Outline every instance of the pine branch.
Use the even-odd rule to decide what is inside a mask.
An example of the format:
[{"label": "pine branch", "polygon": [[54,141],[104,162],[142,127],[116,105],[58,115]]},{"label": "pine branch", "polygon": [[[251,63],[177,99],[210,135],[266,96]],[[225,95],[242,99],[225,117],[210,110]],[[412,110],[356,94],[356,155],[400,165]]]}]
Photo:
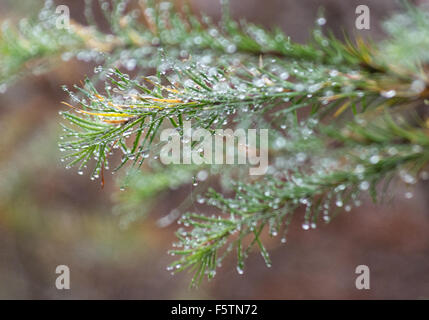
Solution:
[{"label": "pine branch", "polygon": [[[197,284],[205,277],[212,278],[225,257],[235,249],[237,253],[237,272],[243,273],[245,259],[254,247],[258,248],[268,266],[272,264],[261,238],[267,228],[272,237],[283,232],[282,243],[294,216],[301,206],[305,208],[303,227],[306,231],[316,227],[320,220],[328,222],[340,211],[349,211],[360,203],[362,194],[367,192],[377,202],[397,178],[407,185],[415,184],[419,178],[427,179],[429,175],[425,170],[429,155],[428,119],[424,111],[429,94],[428,65],[428,9],[406,6],[405,11],[384,23],[388,37],[378,45],[358,38],[340,40],[323,30],[319,18],[308,44],[296,44],[281,30],[269,31],[244,21],[232,21],[226,5],[222,21],[214,24],[209,17],[193,15],[187,5],[182,8],[166,2],[149,1],[138,9],[136,3],[117,0],[110,5],[101,1],[100,6],[110,27],[109,33],[102,32],[94,22],[91,1],[87,2],[88,27],[73,22],[70,30],[62,31],[53,27],[55,19],[52,3],[48,1],[38,21],[24,22],[18,27],[4,27],[0,36],[0,85],[12,80],[39,59],[49,61],[56,56],[97,62],[94,77],[72,91],[66,89],[72,101],[63,103],[71,109],[61,113],[67,122],[59,147],[66,153],[67,167],[77,166],[80,174],[93,162],[92,179],[100,178],[108,170],[115,148],[123,153],[115,172],[130,162],[136,170],[148,159],[157,157],[162,144],[158,136],[161,129],[174,127],[184,139],[184,121],[191,120],[193,128],[205,128],[212,132],[219,128],[269,128],[271,165],[266,176],[258,178],[247,177],[237,165],[228,170],[205,168],[222,181],[233,177],[238,181],[231,198],[213,190],[197,202],[212,205],[224,213],[215,216],[187,213],[180,219],[185,226],[177,232],[179,241],[171,253],[180,257],[169,268],[175,272],[188,269],[194,272],[193,284]],[[127,179],[134,192],[121,197],[125,207],[132,211],[138,202],[169,187],[174,179],[179,184],[187,183],[198,169],[194,167],[184,168],[182,176],[171,174],[172,168],[157,167],[142,175],[131,172]]]},{"label": "pine branch", "polygon": [[305,230],[314,229],[321,220],[327,223],[341,210],[350,211],[352,207],[361,205],[360,194],[367,191],[377,203],[378,186],[383,185],[382,192],[386,192],[397,171],[403,182],[410,185],[415,184],[420,177],[429,178],[429,174],[423,170],[429,159],[429,137],[421,131],[393,121],[387,114],[380,123],[362,123],[351,122],[340,133],[336,127],[329,126],[324,127],[322,137],[312,138],[316,140],[334,142],[343,146],[333,149],[331,156],[327,157],[326,152],[319,158],[316,152],[300,153],[285,166],[276,166],[272,168],[273,173],[252,184],[239,183],[235,190],[235,197],[227,198],[213,190],[207,194],[207,203],[218,208],[224,215],[208,217],[204,215],[190,213],[183,216],[182,223],[186,226],[177,232],[179,242],[174,245],[179,248],[170,251],[171,255],[180,256],[168,269],[177,272],[189,269],[194,272],[193,285],[197,285],[205,275],[210,279],[215,275],[224,258],[235,249],[237,253],[237,270],[239,274],[243,273],[244,262],[253,247],[258,247],[268,267],[272,265],[268,253],[261,241],[261,233],[267,228],[272,238],[282,232],[281,242],[285,244],[288,227],[298,208],[305,207],[304,221],[301,227]]},{"label": "pine branch", "polygon": [[[248,128],[253,125],[271,127],[271,153],[275,159],[267,175],[260,179],[249,179],[241,174],[232,199],[212,190],[207,196],[206,203],[219,209],[224,215],[210,217],[190,213],[183,216],[182,220],[186,228],[178,231],[179,249],[170,252],[181,257],[168,268],[178,271],[189,269],[194,272],[193,284],[198,284],[206,274],[209,279],[215,275],[217,267],[232,249],[237,249],[238,272],[242,273],[245,259],[254,247],[258,247],[267,265],[271,265],[268,253],[261,240],[261,233],[267,228],[272,236],[286,231],[299,207],[305,206],[303,229],[315,228],[320,218],[328,223],[339,210],[351,211],[352,206],[359,206],[361,193],[369,192],[375,202],[379,200],[378,186],[384,184],[385,191],[397,175],[407,184],[414,184],[420,176],[428,176],[424,169],[428,161],[429,143],[425,119],[418,119],[411,110],[417,110],[429,95],[424,56],[406,63],[395,58],[392,47],[401,46],[395,37],[397,29],[393,28],[391,40],[386,40],[381,48],[366,44],[359,38],[354,45],[348,40],[344,43],[330,36],[325,37],[318,26],[314,32],[313,41],[306,45],[293,44],[283,33],[272,34],[240,26],[226,19],[216,32],[234,40],[235,49],[228,53],[228,47],[222,48],[214,37],[213,26],[203,28],[196,18],[188,17],[193,41],[187,52],[207,50],[212,54],[224,50],[225,56],[209,59],[199,56],[183,61],[168,52],[188,41],[170,33],[181,29],[168,18],[165,25],[148,25],[152,35],[164,34],[159,43],[164,49],[156,76],[132,78],[119,70],[98,68],[102,78],[107,78],[104,92],[99,92],[89,79],[83,88],[77,88],[78,94],[70,93],[74,105],[66,104],[73,109],[62,114],[74,126],[65,128],[66,134],[60,148],[73,151],[64,158],[72,159],[68,166],[79,165],[80,171],[92,157],[96,162],[92,177],[97,178],[108,165],[108,158],[114,148],[122,149],[123,157],[118,169],[131,160],[139,168],[150,153],[156,157],[161,144],[157,141],[158,131],[168,125],[174,127],[183,136],[183,119],[192,119],[194,128],[214,129],[229,126]],[[420,11],[408,10],[409,19],[420,19]],[[311,109],[306,120],[297,115],[300,109]],[[196,34],[204,40],[195,41]],[[355,120],[349,120],[352,112]]]},{"label": "pine branch", "polygon": [[99,1],[106,20],[110,26],[110,34],[100,31],[93,17],[93,1],[86,1],[85,15],[89,24],[88,27],[71,20],[70,29],[61,29],[56,27],[57,15],[52,1],[47,0],[38,17],[30,20],[23,19],[17,27],[4,26],[0,39],[1,54],[3,62],[0,69],[1,82],[9,81],[21,73],[30,72],[34,63],[45,62],[61,55],[66,61],[74,57],[84,61],[104,61],[104,67],[123,67],[130,71],[136,68],[164,68],[159,59],[160,49],[172,59],[184,59],[192,56],[197,60],[225,60],[231,63],[233,56],[241,61],[260,55],[286,57],[301,61],[310,61],[314,63],[349,64],[359,63],[363,57],[356,51],[332,37],[324,37],[319,27],[314,31],[312,44],[304,45],[292,42],[280,29],[270,32],[258,26],[245,22],[238,23],[230,19],[226,11],[220,24],[214,24],[208,16],[198,17],[190,13],[189,7],[185,5],[183,10],[168,2],[141,1],[139,9],[132,9],[132,1],[114,0],[110,6],[108,2]]}]

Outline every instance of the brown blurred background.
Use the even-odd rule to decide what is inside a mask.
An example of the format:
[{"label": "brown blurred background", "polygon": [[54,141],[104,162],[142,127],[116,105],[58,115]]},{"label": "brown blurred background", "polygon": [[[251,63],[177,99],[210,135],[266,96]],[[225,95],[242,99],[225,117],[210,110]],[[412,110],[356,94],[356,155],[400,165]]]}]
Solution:
[{"label": "brown blurred background", "polygon": [[[328,225],[321,225],[314,231],[302,231],[299,216],[292,227],[287,244],[281,245],[279,239],[268,240],[273,263],[270,269],[266,268],[260,255],[256,253],[248,259],[244,275],[237,275],[233,257],[224,264],[213,281],[204,283],[198,290],[188,288],[190,277],[186,274],[171,276],[165,267],[173,259],[166,253],[174,239],[175,225],[162,229],[156,227],[156,220],[166,214],[179,203],[185,193],[174,191],[160,198],[147,219],[137,221],[125,229],[119,228],[118,217],[112,214],[112,195],[118,188],[111,177],[107,178],[105,188],[101,189],[99,182],[92,182],[87,175],[79,176],[75,170],[65,170],[57,148],[60,101],[67,99],[59,86],[77,84],[86,74],[91,75],[93,66],[71,61],[42,76],[32,76],[18,82],[0,97],[0,299],[99,299],[173,299],[177,298],[226,299],[360,299],[401,298],[410,299],[429,298],[429,219],[427,186],[419,185],[413,191],[414,197],[407,201],[404,196],[405,190],[396,190],[393,201],[382,206],[376,206],[366,201],[360,209],[341,215]],[[268,26],[281,26],[295,41],[306,41],[319,7],[324,6],[329,28],[341,35],[340,26],[354,33],[355,9],[358,4],[367,4],[371,10],[371,30],[362,32],[366,36],[383,37],[380,25],[381,19],[398,9],[395,1],[387,0],[368,1],[318,0],[295,1],[289,0],[231,0],[233,16]],[[25,14],[30,2],[22,0],[12,1],[0,0],[0,20]],[[55,288],[55,267],[62,263],[71,268],[71,290],[60,291]],[[371,289],[360,291],[355,288],[355,267],[361,264],[368,265],[371,271]],[[193,0],[194,7],[218,19],[220,11],[217,0]],[[71,6],[71,17],[81,22],[83,0],[57,2]]]}]

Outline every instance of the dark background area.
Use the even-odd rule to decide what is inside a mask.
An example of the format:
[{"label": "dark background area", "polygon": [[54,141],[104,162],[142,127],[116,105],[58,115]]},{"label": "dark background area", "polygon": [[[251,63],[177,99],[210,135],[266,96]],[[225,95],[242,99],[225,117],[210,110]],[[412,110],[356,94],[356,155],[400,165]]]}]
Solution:
[{"label": "dark background area", "polygon": [[[165,268],[172,259],[167,253],[174,239],[175,225],[163,229],[156,227],[156,220],[166,214],[179,203],[184,194],[176,191],[161,196],[147,219],[137,221],[125,229],[119,227],[118,217],[113,214],[112,194],[118,192],[118,186],[109,175],[104,189],[86,175],[80,176],[73,170],[65,170],[57,144],[60,133],[58,111],[64,108],[59,102],[67,99],[60,85],[78,83],[87,74],[91,74],[93,67],[73,60],[58,65],[53,71],[42,76],[31,76],[18,82],[0,97],[0,299],[74,299],[78,298],[161,299],[197,298],[204,299],[362,299],[403,298],[410,299],[429,298],[429,214],[427,205],[428,187],[421,184],[412,189],[413,198],[406,200],[404,194],[408,190],[394,189],[393,199],[381,206],[366,200],[361,208],[342,214],[327,225],[320,225],[315,231],[303,231],[300,226],[300,216],[296,218],[286,244],[281,244],[279,238],[265,238],[272,257],[273,267],[267,268],[257,251],[248,259],[244,275],[237,275],[234,256],[226,261],[213,281],[203,283],[198,290],[188,290],[189,274],[171,275]],[[340,36],[342,27],[349,32],[381,39],[383,35],[380,26],[382,19],[399,9],[396,2],[390,0],[354,1],[231,0],[233,17],[242,18],[270,27],[279,26],[297,41],[306,41],[319,7],[325,7],[327,26]],[[0,20],[17,17],[28,13],[29,1],[13,1],[0,0]],[[359,32],[354,29],[355,9],[358,4],[367,4],[371,11],[371,30]],[[55,267],[62,263],[71,268],[71,290],[60,291],[55,288]],[[359,291],[355,287],[355,267],[362,264],[368,265],[371,271],[371,289]],[[217,0],[193,0],[195,11],[202,11],[218,19],[221,11]],[[82,1],[63,1],[71,10],[71,17],[79,21],[82,17]]]}]

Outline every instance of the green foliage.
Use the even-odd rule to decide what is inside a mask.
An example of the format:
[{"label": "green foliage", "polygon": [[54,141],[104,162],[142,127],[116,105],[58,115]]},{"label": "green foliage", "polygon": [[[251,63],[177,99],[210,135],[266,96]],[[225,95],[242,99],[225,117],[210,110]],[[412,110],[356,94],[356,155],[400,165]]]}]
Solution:
[{"label": "green foliage", "polygon": [[46,68],[45,64],[48,59],[56,58],[58,53],[76,48],[81,46],[81,41],[77,36],[68,31],[55,28],[55,19],[52,18],[52,13],[47,5],[40,13],[38,18],[24,19],[19,22],[18,26],[11,26],[9,22],[5,22],[1,25],[0,34],[0,92],[6,91],[6,85],[20,75],[30,72],[37,74],[42,72]]},{"label": "green foliage", "polygon": [[[328,222],[340,211],[349,211],[360,204],[362,193],[368,192],[374,201],[380,201],[393,181],[413,185],[420,178],[427,179],[429,174],[424,170],[429,158],[428,124],[422,110],[428,97],[427,10],[408,6],[404,12],[385,22],[388,37],[378,46],[359,38],[340,40],[322,29],[320,17],[308,45],[296,44],[281,30],[270,31],[243,21],[239,23],[231,19],[226,4],[222,21],[216,25],[209,17],[192,15],[186,5],[183,10],[170,3],[149,2],[140,10],[124,1],[115,1],[111,7],[102,1],[101,6],[112,32],[104,35],[91,20],[92,1],[88,1],[86,13],[90,26],[74,25],[65,36],[50,28],[52,43],[38,45],[38,39],[21,30],[30,48],[36,47],[36,53],[15,58],[6,31],[0,39],[0,54],[10,62],[0,65],[0,80],[17,72],[23,64],[36,57],[44,58],[56,52],[101,64],[94,71],[94,77],[72,91],[65,88],[71,98],[68,111],[62,112],[64,133],[59,146],[66,154],[67,167],[77,166],[80,174],[91,163],[91,179],[101,178],[108,169],[116,148],[123,155],[114,172],[128,163],[133,167],[125,181],[131,191],[119,196],[119,211],[135,212],[141,202],[173,187],[196,181],[198,167],[166,167],[152,164],[162,146],[158,136],[161,129],[171,127],[183,136],[183,122],[190,119],[194,128],[204,128],[213,131],[219,128],[270,128],[270,162],[268,173],[260,178],[250,177],[238,166],[203,168],[221,181],[222,191],[209,190],[197,203],[216,207],[220,213],[212,216],[186,212],[178,221],[184,225],[177,233],[178,241],[171,253],[179,259],[168,267],[175,272],[189,269],[194,272],[193,284],[197,284],[205,277],[212,278],[225,257],[235,250],[237,254],[237,272],[243,273],[245,259],[256,246],[269,267],[271,263],[261,235],[267,230],[272,237],[282,232],[281,242],[285,242],[288,226],[298,208],[305,208],[303,230],[315,228],[320,221]],[[135,172],[149,161],[145,173]],[[185,201],[183,210],[193,201]],[[131,221],[138,216],[134,214],[127,219]],[[66,42],[54,40],[66,37]]]}]

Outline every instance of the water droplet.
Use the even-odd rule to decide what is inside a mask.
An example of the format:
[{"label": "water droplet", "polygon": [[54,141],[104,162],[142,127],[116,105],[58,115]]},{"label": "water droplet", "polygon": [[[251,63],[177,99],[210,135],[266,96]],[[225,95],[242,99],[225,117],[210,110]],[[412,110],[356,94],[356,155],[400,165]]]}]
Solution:
[{"label": "water droplet", "polygon": [[288,72],[284,72],[280,74],[280,78],[283,80],[287,80],[289,77],[289,73]]},{"label": "water droplet", "polygon": [[130,59],[125,63],[125,67],[130,71],[134,70],[137,64],[137,61],[134,59]]},{"label": "water droplet", "polygon": [[364,181],[360,183],[359,188],[360,190],[364,191],[369,189],[370,185],[368,181]]},{"label": "water droplet", "polygon": [[411,90],[412,91],[418,94],[419,94],[425,89],[425,85],[424,81],[420,80],[414,80],[412,83],[410,88]]},{"label": "water droplet", "polygon": [[364,173],[365,169],[365,167],[364,166],[359,164],[360,165],[357,165],[354,171],[357,175],[358,174]]},{"label": "water droplet", "polygon": [[306,222],[302,224],[302,229],[307,230],[311,229],[310,228],[310,227],[309,223]]},{"label": "water droplet", "polygon": [[399,173],[400,176],[403,181],[408,184],[415,184],[417,181],[415,177],[404,170],[401,170]]},{"label": "water droplet", "polygon": [[415,145],[412,147],[412,151],[415,153],[419,153],[422,152],[423,148],[419,145]]},{"label": "water droplet", "polygon": [[103,71],[103,67],[102,66],[98,66],[94,68],[94,73],[97,74]]},{"label": "water droplet", "polygon": [[379,162],[380,158],[378,155],[375,155],[371,156],[369,160],[371,162],[369,163],[376,164]]},{"label": "water droplet", "polygon": [[411,192],[406,192],[405,194],[405,198],[408,199],[414,198],[413,197],[413,193]]},{"label": "water droplet", "polygon": [[205,202],[205,198],[200,195],[198,195],[197,200],[197,201],[199,204],[203,204]]},{"label": "water droplet", "polygon": [[228,45],[226,49],[227,53],[231,53],[230,54],[234,53],[237,49],[236,45],[235,44],[232,44]]},{"label": "water droplet", "polygon": [[263,87],[265,83],[263,79],[259,78],[253,80],[253,85],[257,87]]},{"label": "water droplet", "polygon": [[388,98],[392,98],[396,96],[396,91],[394,90],[389,90],[387,91],[382,91],[381,94],[383,97]]},{"label": "water droplet", "polygon": [[5,84],[1,84],[0,87],[0,94],[2,94],[6,92],[7,90],[7,85]]},{"label": "water droplet", "polygon": [[70,60],[73,56],[73,53],[69,52],[66,52],[61,55],[61,59],[66,62]]},{"label": "water droplet", "polygon": [[321,17],[317,19],[317,23],[320,27],[321,26],[325,25],[327,21],[326,22],[326,18],[322,17]]},{"label": "water droplet", "polygon": [[243,269],[239,266],[238,265],[236,269],[238,273],[238,274],[242,275],[244,273]]},{"label": "water droplet", "polygon": [[192,184],[193,186],[197,186],[198,184],[198,182],[195,176],[193,178],[193,183]]},{"label": "water droplet", "polygon": [[301,152],[299,152],[296,156],[297,161],[299,162],[303,162],[307,159],[307,155],[305,153]]},{"label": "water droplet", "polygon": [[336,69],[332,70],[329,72],[329,74],[331,77],[335,77],[338,76],[339,73],[338,70],[334,70]]},{"label": "water droplet", "polygon": [[206,170],[202,170],[198,172],[197,175],[197,179],[200,181],[204,181],[206,180],[208,176],[208,172]]},{"label": "water droplet", "polygon": [[423,180],[428,180],[429,178],[429,172],[425,171],[422,171],[420,174],[420,178]]}]

